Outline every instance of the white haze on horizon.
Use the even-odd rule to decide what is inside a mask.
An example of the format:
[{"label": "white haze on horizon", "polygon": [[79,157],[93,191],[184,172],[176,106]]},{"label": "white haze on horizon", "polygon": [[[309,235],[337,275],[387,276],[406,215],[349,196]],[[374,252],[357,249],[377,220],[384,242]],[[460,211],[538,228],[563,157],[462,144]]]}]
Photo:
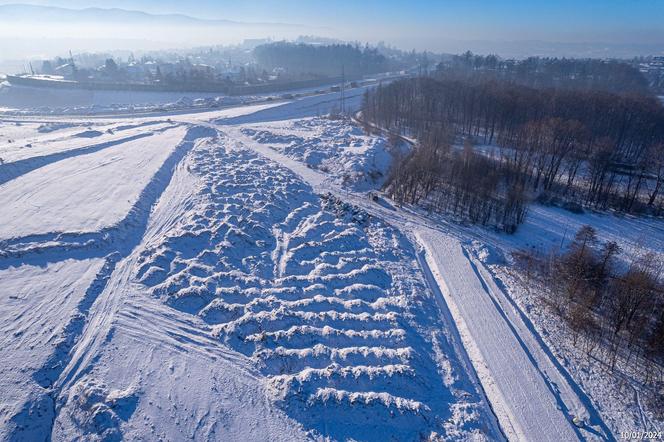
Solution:
[{"label": "white haze on horizon", "polygon": [[35,7],[20,15],[0,14],[0,72],[18,71],[28,61],[67,55],[70,50],[75,53],[88,52],[140,52],[156,50],[181,49],[204,46],[238,44],[247,39],[293,39],[303,35],[313,35],[350,41],[359,41],[373,44],[382,41],[405,50],[428,50],[447,53],[459,53],[468,50],[478,53],[494,53],[507,57],[519,58],[531,55],[587,57],[631,57],[635,55],[663,55],[664,48],[653,44],[601,43],[564,42],[554,43],[535,40],[518,40],[516,33],[513,40],[499,39],[491,40],[454,37],[462,34],[454,28],[432,30],[424,26],[418,29],[405,25],[389,27],[378,23],[352,27],[353,19],[338,28],[297,24],[258,24],[234,22],[213,22],[186,17],[151,15],[138,12],[119,11],[119,16],[108,10],[97,10],[92,14],[80,15],[81,10],[54,9]]}]

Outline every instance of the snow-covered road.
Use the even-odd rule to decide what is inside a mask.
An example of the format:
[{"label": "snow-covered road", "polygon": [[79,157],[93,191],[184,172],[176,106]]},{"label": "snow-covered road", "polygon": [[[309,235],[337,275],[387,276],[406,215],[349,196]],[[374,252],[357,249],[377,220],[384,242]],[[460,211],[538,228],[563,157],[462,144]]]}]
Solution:
[{"label": "snow-covered road", "polygon": [[577,436],[569,422],[570,414],[560,412],[564,404],[557,401],[556,395],[541,373],[521,337],[513,328],[501,309],[491,297],[490,291],[458,241],[432,230],[417,230],[416,234],[426,253],[426,261],[454,317],[464,344],[504,431],[510,440],[528,440],[549,441],[574,440]]}]

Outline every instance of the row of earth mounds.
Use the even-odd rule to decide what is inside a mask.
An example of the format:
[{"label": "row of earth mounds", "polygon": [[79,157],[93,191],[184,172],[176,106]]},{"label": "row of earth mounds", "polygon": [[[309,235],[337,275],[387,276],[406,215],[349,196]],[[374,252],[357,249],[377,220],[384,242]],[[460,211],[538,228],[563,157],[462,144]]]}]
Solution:
[{"label": "row of earth mounds", "polygon": [[375,439],[385,434],[408,440],[429,436],[432,431],[444,432],[456,400],[452,385],[454,376],[441,376],[450,365],[434,359],[429,330],[443,327],[422,313],[422,298],[429,295],[416,268],[413,250],[384,252],[398,244],[398,233],[330,194],[318,196],[290,172],[247,150],[222,146],[199,145],[192,152],[189,170],[199,178],[199,194],[185,216],[141,255],[136,280],[170,306],[199,317],[210,326],[215,336],[233,349],[252,358],[264,376],[276,402],[313,433],[340,439]]}]

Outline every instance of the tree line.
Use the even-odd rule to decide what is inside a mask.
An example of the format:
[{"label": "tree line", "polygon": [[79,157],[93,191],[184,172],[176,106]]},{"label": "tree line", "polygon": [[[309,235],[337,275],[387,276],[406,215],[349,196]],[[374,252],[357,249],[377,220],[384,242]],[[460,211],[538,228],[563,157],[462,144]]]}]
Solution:
[{"label": "tree line", "polygon": [[634,94],[651,95],[652,91],[648,80],[637,67],[623,61],[613,60],[556,58],[544,57],[530,57],[523,60],[502,59],[494,55],[481,56],[467,52],[461,55],[455,55],[437,65],[435,76],[446,78],[473,78],[477,81],[499,80],[536,88],[554,88],[578,90],[599,90],[619,94]]},{"label": "tree line", "polygon": [[635,69],[639,70],[648,81],[650,87],[654,94],[660,95],[664,95],[664,57],[661,56],[634,57],[630,62],[631,66]]},{"label": "tree line", "polygon": [[388,61],[386,57],[379,53],[378,49],[365,46],[347,44],[313,45],[285,42],[276,42],[258,46],[252,51],[259,66],[269,71],[280,68],[284,70],[290,75],[308,75],[317,76],[340,77],[343,69],[346,75],[350,77],[388,71]]},{"label": "tree line", "polygon": [[646,211],[658,215],[664,213],[661,191],[664,178],[664,109],[659,101],[652,97],[641,95],[619,95],[597,90],[537,89],[505,81],[426,77],[401,80],[377,88],[365,95],[363,111],[365,118],[387,129],[411,134],[421,140],[441,131],[442,127],[453,136],[473,140],[480,144],[496,146],[483,152],[511,185],[545,201],[558,200],[604,209],[613,209],[633,213]]}]

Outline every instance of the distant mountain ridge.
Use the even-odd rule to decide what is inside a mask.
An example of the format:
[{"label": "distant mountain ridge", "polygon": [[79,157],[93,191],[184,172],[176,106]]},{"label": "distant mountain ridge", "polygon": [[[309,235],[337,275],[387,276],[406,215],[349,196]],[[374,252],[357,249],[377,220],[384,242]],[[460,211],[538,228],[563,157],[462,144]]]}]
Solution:
[{"label": "distant mountain ridge", "polygon": [[304,25],[285,23],[273,23],[241,22],[223,19],[204,19],[182,14],[154,14],[141,11],[116,8],[102,8],[96,7],[81,9],[74,9],[51,6],[24,4],[5,4],[0,6],[0,23],[9,20],[17,22],[56,21],[60,23],[88,22],[102,20],[107,23],[112,22],[120,22],[126,24],[178,25],[187,26],[195,25],[204,26],[262,26],[296,28],[308,28]]},{"label": "distant mountain ridge", "polygon": [[[0,61],[52,58],[70,52],[98,52],[122,50],[143,51],[166,50],[224,44],[238,44],[244,41],[269,38],[276,39],[294,39],[301,35],[330,34],[330,29],[304,24],[243,22],[213,17],[199,18],[183,14],[155,14],[142,11],[100,7],[81,9],[62,7],[12,3],[0,5]],[[7,71],[17,71],[15,66]]]}]

